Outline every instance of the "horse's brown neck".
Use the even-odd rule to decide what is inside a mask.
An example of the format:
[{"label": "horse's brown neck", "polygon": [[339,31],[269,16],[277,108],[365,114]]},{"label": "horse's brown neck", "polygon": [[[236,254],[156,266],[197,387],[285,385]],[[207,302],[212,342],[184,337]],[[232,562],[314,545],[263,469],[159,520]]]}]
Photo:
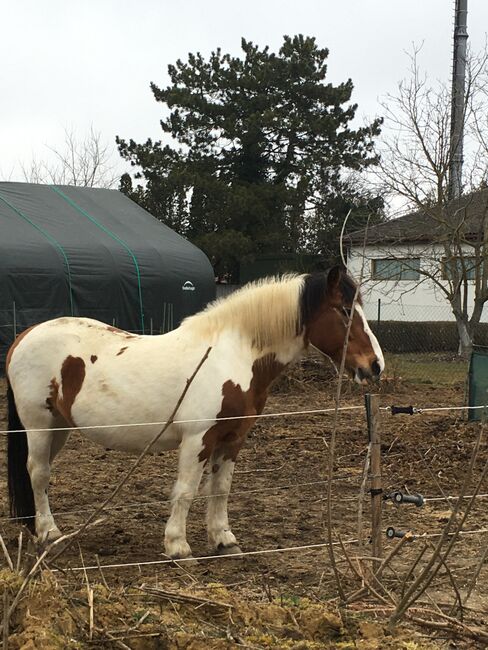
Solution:
[{"label": "horse's brown neck", "polygon": [[277,361],[275,354],[266,354],[266,355],[258,359],[253,363],[252,370],[252,378],[249,390],[256,394],[259,394],[267,390],[275,379],[282,373],[286,366],[286,365]]}]

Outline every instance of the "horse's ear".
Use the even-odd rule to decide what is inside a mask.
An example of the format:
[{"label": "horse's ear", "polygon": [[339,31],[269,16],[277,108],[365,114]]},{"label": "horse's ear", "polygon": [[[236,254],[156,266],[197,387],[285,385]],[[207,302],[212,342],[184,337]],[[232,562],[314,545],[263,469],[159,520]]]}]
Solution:
[{"label": "horse's ear", "polygon": [[327,287],[329,292],[331,293],[338,289],[340,281],[344,271],[343,267],[340,265],[336,265],[329,270],[327,277]]}]

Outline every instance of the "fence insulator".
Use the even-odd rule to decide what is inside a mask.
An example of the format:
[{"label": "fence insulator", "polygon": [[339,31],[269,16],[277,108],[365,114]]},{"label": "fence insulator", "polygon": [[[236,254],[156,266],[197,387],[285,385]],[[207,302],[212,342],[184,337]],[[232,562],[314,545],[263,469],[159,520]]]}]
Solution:
[{"label": "fence insulator", "polygon": [[425,502],[424,497],[420,494],[405,494],[400,491],[396,491],[389,494],[385,495],[385,500],[388,499],[392,500],[395,503],[400,505],[401,504],[409,503],[413,504],[417,507],[422,507]]},{"label": "fence insulator", "polygon": [[[388,527],[386,530],[386,535],[388,539],[392,539],[397,538],[401,539],[411,532],[412,531],[406,531],[398,530],[393,527]],[[412,534],[412,540],[415,538]]]},{"label": "fence insulator", "polygon": [[412,406],[396,406],[392,405],[390,408],[391,412],[392,415],[401,414],[405,414],[412,415],[419,412],[419,410]]}]

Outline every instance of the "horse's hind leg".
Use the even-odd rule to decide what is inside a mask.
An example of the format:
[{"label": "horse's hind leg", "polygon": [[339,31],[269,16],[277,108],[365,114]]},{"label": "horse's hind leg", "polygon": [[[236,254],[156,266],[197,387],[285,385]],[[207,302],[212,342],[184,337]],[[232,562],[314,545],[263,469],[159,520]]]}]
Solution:
[{"label": "horse's hind leg", "polygon": [[51,456],[51,447],[53,439],[53,433],[50,431],[39,431],[27,430],[28,448],[28,452],[27,467],[31,482],[35,506],[35,521],[36,533],[40,540],[53,540],[61,536],[61,534],[54,521],[50,508],[48,494],[51,466],[50,468]]},{"label": "horse's hind leg", "polygon": [[71,430],[63,430],[67,428],[67,423],[63,421],[58,424],[61,430],[53,429],[53,437],[51,445],[50,459],[50,463],[52,463],[54,459],[62,449],[66,443],[71,433]]},{"label": "horse's hind leg", "polygon": [[[39,421],[34,422],[28,415],[23,421],[26,428],[28,447],[27,468],[31,483],[35,506],[35,523],[36,533],[39,539],[51,541],[60,537],[61,533],[56,525],[50,509],[48,493],[51,470],[51,464],[54,458],[64,445],[69,436],[70,431],[56,431],[57,427],[63,428],[67,426],[66,422],[60,416],[56,417],[50,414],[43,414]],[[52,429],[39,431],[37,427],[41,429]]]}]

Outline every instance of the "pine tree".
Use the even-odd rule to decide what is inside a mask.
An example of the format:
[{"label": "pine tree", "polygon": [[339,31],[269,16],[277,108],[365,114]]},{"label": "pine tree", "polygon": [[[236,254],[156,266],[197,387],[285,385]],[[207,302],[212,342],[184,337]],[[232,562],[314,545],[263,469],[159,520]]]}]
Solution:
[{"label": "pine tree", "polygon": [[351,79],[336,86],[326,82],[328,50],[319,48],[313,38],[298,35],[293,38],[286,36],[278,54],[242,39],[242,58],[224,54],[218,48],[207,60],[199,53],[189,55],[186,63],[179,60],[168,68],[171,84],[162,89],[152,83],[151,88],[156,100],[170,111],[161,121],[162,131],[171,137],[174,145],[170,146],[148,140],[144,145],[116,138],[121,155],[139,169],[139,177],[145,179],[145,185],[134,188],[128,174],[120,187],[164,222],[203,248],[213,262],[217,275],[237,276],[239,260],[255,255],[319,250],[321,240],[311,230],[311,222],[323,230],[340,193],[344,191],[344,172],[350,170],[359,171],[376,162],[372,139],[379,133],[381,120],[377,119],[364,128],[350,128],[358,106],[350,102],[353,86]]}]

